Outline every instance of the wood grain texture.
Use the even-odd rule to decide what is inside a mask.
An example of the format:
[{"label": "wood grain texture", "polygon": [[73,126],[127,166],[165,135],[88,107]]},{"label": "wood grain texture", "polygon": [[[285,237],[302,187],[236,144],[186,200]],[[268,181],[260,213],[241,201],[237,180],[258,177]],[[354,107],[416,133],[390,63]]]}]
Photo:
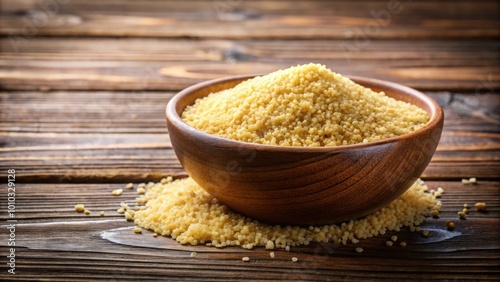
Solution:
[{"label": "wood grain texture", "polygon": [[269,72],[303,63],[320,62],[340,74],[362,76],[397,82],[420,90],[461,91],[484,93],[500,88],[498,42],[494,40],[475,41],[471,40],[378,41],[371,40],[361,44],[356,41],[334,40],[260,40],[256,41],[139,39],[95,39],[31,38],[15,49],[8,38],[0,39],[0,88],[18,90],[180,90],[201,81],[239,74],[243,75]]},{"label": "wood grain texture", "polygon": [[[452,280],[458,277],[465,280],[494,280],[500,278],[500,271],[496,268],[500,262],[500,231],[497,227],[500,222],[500,182],[479,181],[477,185],[467,186],[457,181],[426,181],[430,188],[444,187],[445,193],[442,197],[443,209],[438,219],[429,219],[422,227],[431,231],[427,238],[407,230],[397,233],[390,232],[381,236],[345,246],[329,244],[316,244],[292,248],[290,252],[275,250],[276,259],[270,259],[269,251],[259,247],[251,251],[234,247],[219,249],[202,246],[184,246],[167,237],[153,238],[151,232],[145,231],[139,235],[132,233],[133,223],[127,222],[116,211],[121,201],[131,204],[137,195],[133,190],[125,190],[122,196],[111,196],[112,189],[122,188],[125,184],[18,184],[17,189],[17,224],[16,253],[19,261],[16,276],[9,276],[9,281],[48,279],[52,281],[85,280],[107,280],[114,279],[122,281],[180,279],[192,281],[234,281],[243,278],[250,280],[297,280],[306,281],[329,280],[389,279]],[[487,202],[488,206],[486,214],[471,210],[466,220],[459,220],[455,212],[465,203],[471,205],[477,201]],[[408,242],[407,247],[386,247],[385,242],[395,233],[399,241]],[[89,216],[73,211],[76,203],[84,203],[93,213]],[[447,231],[443,223],[449,219],[456,223],[454,231]],[[6,251],[5,235],[2,231],[1,250]],[[364,253],[355,253],[354,247],[364,247]],[[7,198],[2,194],[0,200],[3,209]],[[251,257],[249,262],[241,262],[243,256]],[[96,214],[104,210],[106,214],[103,218]],[[292,256],[300,259],[296,264],[291,261]],[[198,253],[194,259],[189,256],[193,251]],[[1,272],[0,277],[7,277]]]},{"label": "wood grain texture", "polygon": [[[220,38],[298,38],[302,39],[315,38],[358,38],[362,40],[366,37],[379,39],[400,38],[474,38],[495,37],[500,34],[497,28],[499,7],[496,1],[476,1],[473,6],[467,1],[440,1],[438,5],[431,1],[400,1],[395,6],[386,0],[372,1],[241,1],[151,1],[134,2],[123,0],[109,2],[77,0],[58,0],[54,6],[44,5],[35,0],[3,0],[0,23],[0,34],[24,36],[97,36]],[[47,16],[43,19],[35,12],[44,12]]]},{"label": "wood grain texture", "polygon": [[[173,1],[1,0],[0,6],[0,174],[3,179],[7,168],[16,168],[18,182],[17,195],[17,276],[7,275],[5,266],[1,268],[0,281],[148,281],[183,280],[200,281],[281,280],[304,281],[333,280],[434,280],[457,281],[500,280],[500,230],[500,177],[499,46],[499,4],[495,1],[400,1],[403,9],[378,29],[373,14],[386,9],[389,1],[265,1],[213,0]],[[357,254],[352,246],[309,245],[286,252],[276,251],[276,258],[272,261],[267,250],[246,251],[236,248],[219,249],[183,246],[168,238],[154,238],[146,231],[141,235],[131,234],[132,225],[115,212],[121,200],[132,203],[136,193],[127,189],[121,197],[112,196],[111,191],[128,183],[158,180],[169,173],[181,177],[186,175],[173,153],[165,127],[164,107],[174,93],[197,82],[230,75],[260,73],[311,61],[323,63],[342,74],[359,75],[398,82],[430,93],[445,109],[444,134],[434,158],[423,175],[431,188],[444,187],[443,211],[439,219],[429,219],[425,226],[432,231],[428,239],[407,231],[397,235],[409,244],[406,248],[384,246],[391,234],[360,242],[365,252]],[[478,201],[488,203],[487,213],[470,212],[466,220],[458,220],[456,213],[466,202],[470,205]],[[8,251],[5,228],[6,213],[1,213],[0,252],[4,258]],[[88,217],[73,210],[76,203],[83,203],[93,211]],[[462,177],[478,177],[479,185],[464,186],[460,183]],[[457,226],[453,232],[444,230],[444,222],[451,218]],[[0,210],[6,210],[7,192],[0,194]],[[103,218],[96,215],[101,209],[107,213]],[[252,259],[246,263],[240,260],[244,255]],[[299,257],[298,263],[291,263],[291,256]],[[189,257],[192,251],[199,252],[196,258]]]},{"label": "wood grain texture", "polygon": [[[133,181],[140,181],[145,178],[157,180],[168,174],[185,175],[171,147],[164,118],[165,106],[174,93],[168,92],[0,92],[0,135],[2,147],[0,151],[0,167],[2,175],[7,168],[15,166],[18,171],[19,182],[122,182],[124,178]],[[498,94],[464,94],[439,92],[429,94],[442,104],[445,112],[444,132],[433,160],[424,173],[425,178],[447,178],[476,177],[494,179],[499,177],[500,165],[500,119],[498,115]]]}]

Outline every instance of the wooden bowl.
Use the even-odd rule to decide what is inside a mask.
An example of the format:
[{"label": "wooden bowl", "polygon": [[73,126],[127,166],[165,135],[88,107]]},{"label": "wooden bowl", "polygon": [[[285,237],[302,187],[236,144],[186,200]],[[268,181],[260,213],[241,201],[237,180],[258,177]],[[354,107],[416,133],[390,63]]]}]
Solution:
[{"label": "wooden bowl", "polygon": [[418,91],[395,83],[359,77],[350,77],[357,83],[377,91],[383,91],[389,96],[421,107],[429,114],[430,120],[425,127],[404,135],[371,143],[329,147],[296,147],[264,145],[234,141],[205,133],[188,125],[181,120],[180,115],[187,106],[193,104],[195,100],[210,93],[233,87],[237,84],[254,76],[237,76],[204,82],[185,89],[173,97],[166,107],[166,118],[171,142],[177,156],[187,173],[203,188],[222,203],[242,214],[264,222],[279,224],[315,225],[336,223],[365,216],[385,206],[405,192],[420,176],[433,156],[441,135],[443,124],[443,110],[433,99]]}]

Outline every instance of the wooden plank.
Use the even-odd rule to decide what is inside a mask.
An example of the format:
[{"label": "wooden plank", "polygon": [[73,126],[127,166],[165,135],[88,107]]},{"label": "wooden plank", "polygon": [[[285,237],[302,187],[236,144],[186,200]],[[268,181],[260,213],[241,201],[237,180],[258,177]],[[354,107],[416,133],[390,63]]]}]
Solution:
[{"label": "wooden plank", "polygon": [[122,0],[110,2],[78,0],[60,0],[47,3],[34,0],[4,0],[1,11],[0,26],[0,34],[14,36],[15,40],[36,36],[107,36],[152,37],[251,38],[327,38],[342,39],[352,37],[361,39],[370,38],[470,38],[495,37],[499,35],[498,24],[499,7],[495,1],[440,1],[439,5],[431,1],[399,1],[395,4],[384,0],[374,1],[238,1],[154,1],[150,0],[141,2]]},{"label": "wooden plank", "polygon": [[[8,168],[16,168],[20,182],[107,182],[140,181],[145,178],[158,180],[168,174],[185,175],[171,147],[164,120],[164,109],[173,92],[1,92],[0,97],[0,141],[3,145],[0,149],[0,168],[3,174]],[[445,110],[445,130],[440,144],[432,162],[423,175],[428,178],[453,178],[474,177],[490,179],[498,178],[500,169],[500,135],[498,111],[498,94],[456,94],[440,92],[442,93],[428,93],[441,102]]]},{"label": "wooden plank", "polygon": [[[364,280],[384,279],[411,280],[500,280],[499,262],[500,239],[500,182],[481,181],[475,185],[463,185],[458,181],[427,181],[429,188],[443,187],[446,193],[442,195],[443,208],[438,219],[429,218],[422,227],[431,231],[427,238],[404,229],[398,233],[392,232],[345,246],[329,244],[315,244],[292,248],[290,252],[275,250],[276,259],[270,259],[269,250],[258,248],[249,251],[234,247],[219,249],[202,246],[184,246],[167,237],[154,238],[148,230],[141,235],[133,234],[132,229],[133,224],[124,220],[116,211],[122,201],[132,203],[135,196],[135,191],[125,189],[123,196],[112,196],[111,191],[126,184],[18,184],[16,192],[16,249],[17,263],[15,276],[9,276],[9,281],[48,279],[52,281],[85,280],[105,280],[116,279],[122,281],[181,279],[190,281],[235,280],[291,280],[312,281],[331,279]],[[456,213],[466,203],[472,205],[479,200],[487,203],[487,213],[481,213],[471,210],[466,220],[459,220]],[[404,248],[399,246],[387,247],[384,243],[396,233],[399,241],[405,241],[409,244]],[[88,216],[75,212],[73,206],[81,202],[94,212]],[[446,230],[443,223],[451,219],[456,225],[453,231]],[[0,240],[1,251],[7,251],[6,240]],[[364,253],[355,253],[354,247],[364,247]],[[251,257],[249,262],[241,262],[243,256]],[[104,210],[107,215],[100,217],[96,212]],[[0,201],[6,202],[6,195],[1,194]],[[189,257],[192,251],[198,252],[195,258]],[[291,262],[291,257],[298,257],[298,263]]]},{"label": "wooden plank", "polygon": [[[102,134],[100,133],[161,134],[166,133],[166,126],[164,112],[166,105],[175,92],[148,92],[136,91],[132,92],[82,91],[33,92],[27,91],[19,91],[7,92],[0,92],[0,132],[74,133]],[[498,132],[500,124],[500,95],[496,92],[480,94],[472,93],[426,92],[441,104],[445,112],[445,129],[449,131]]]},{"label": "wooden plank", "polygon": [[220,77],[241,74],[265,73],[303,63],[318,62],[341,74],[372,77],[401,83],[418,89],[488,93],[500,86],[500,68],[498,64],[500,43],[495,40],[473,41],[468,40],[382,41],[371,40],[361,45],[355,41],[331,40],[261,40],[257,41],[134,39],[80,39],[32,38],[15,50],[8,38],[2,38],[0,42],[0,88],[20,90],[164,90],[179,90],[199,82]]}]

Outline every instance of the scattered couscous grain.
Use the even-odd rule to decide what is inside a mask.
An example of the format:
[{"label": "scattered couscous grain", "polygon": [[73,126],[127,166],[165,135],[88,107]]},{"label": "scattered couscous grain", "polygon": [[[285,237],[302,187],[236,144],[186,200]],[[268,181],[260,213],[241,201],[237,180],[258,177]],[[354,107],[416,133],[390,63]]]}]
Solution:
[{"label": "scattered couscous grain", "polygon": [[386,246],[390,246],[389,247],[393,246],[393,242],[391,241],[387,241],[385,242]]},{"label": "scattered couscous grain", "polygon": [[250,259],[249,257],[244,257],[243,256],[242,261],[248,262]]},{"label": "scattered couscous grain", "polygon": [[435,217],[435,218],[439,216],[439,211],[434,209],[430,211],[430,215],[433,217]]},{"label": "scattered couscous grain", "polygon": [[[369,238],[386,232],[399,230],[403,226],[410,226],[411,230],[421,230],[418,225],[422,223],[431,210],[439,208],[440,204],[432,194],[426,192],[428,188],[423,181],[419,180],[408,189],[404,194],[384,208],[364,218],[350,221],[340,224],[325,225],[308,228],[292,226],[268,225],[243,216],[230,210],[206,192],[192,178],[186,178],[166,183],[156,183],[147,190],[146,194],[140,196],[146,199],[146,204],[143,209],[135,211],[133,215],[135,223],[139,226],[165,236],[169,236],[181,243],[194,245],[201,244],[218,247],[233,246],[240,246],[246,249],[251,249],[258,246],[266,247],[274,244],[274,249],[281,248],[290,251],[290,246],[306,245],[312,242],[332,242],[338,244],[345,244]],[[124,205],[118,210],[125,213]],[[127,212],[133,211],[125,206]]]},{"label": "scattered couscous grain", "polygon": [[191,252],[190,255],[190,257],[196,257],[197,255],[197,253],[195,252]]},{"label": "scattered couscous grain", "polygon": [[466,179],[462,179],[462,184],[467,185],[471,184],[475,184],[477,183],[477,179],[474,177],[472,178]]},{"label": "scattered couscous grain", "polygon": [[270,252],[270,256],[271,258],[275,258],[275,253],[274,252]]},{"label": "scattered couscous grain", "polygon": [[124,208],[119,208],[118,210],[117,208],[117,213],[122,214],[126,211],[125,210]]},{"label": "scattered couscous grain", "polygon": [[105,216],[105,212],[104,211],[100,211],[99,214],[99,216]]},{"label": "scattered couscous grain", "polygon": [[355,251],[359,253],[363,252],[364,250],[364,249],[360,247],[356,247],[358,248],[355,248]]},{"label": "scattered couscous grain", "polygon": [[187,107],[182,114],[182,119],[191,126],[207,133],[238,141],[272,145],[312,147],[345,145],[370,142],[389,138],[405,134],[422,127],[428,122],[429,117],[425,111],[417,106],[388,97],[382,92],[378,93],[355,83],[349,79],[333,72],[322,65],[314,64],[306,64],[278,71],[242,82],[233,88],[214,93],[195,101],[193,105]]},{"label": "scattered couscous grain", "polygon": [[465,212],[461,211],[460,211],[456,213],[458,214],[458,215],[461,219],[465,219],[465,214],[466,216]]},{"label": "scattered couscous grain", "polygon": [[157,236],[158,238],[158,234],[156,232],[151,235],[156,238]]},{"label": "scattered couscous grain", "polygon": [[139,227],[135,227],[133,230],[133,232],[137,234],[142,233],[142,229]]},{"label": "scattered couscous grain", "polygon": [[427,237],[429,234],[429,230],[423,230],[422,233],[423,236]]},{"label": "scattered couscous grain", "polygon": [[134,218],[133,215],[132,211],[126,211],[124,214],[125,219],[128,221],[133,221]]},{"label": "scattered couscous grain", "polygon": [[112,191],[112,195],[117,196],[122,195],[123,191],[123,189],[116,189]]},{"label": "scattered couscous grain", "polygon": [[74,207],[77,212],[84,212],[85,210],[85,206],[82,204],[78,204],[74,206]]},{"label": "scattered couscous grain", "polygon": [[479,211],[484,211],[486,208],[486,203],[482,202],[477,202],[476,204],[475,202],[475,206],[474,204],[476,210]]},{"label": "scattered couscous grain", "polygon": [[465,208],[461,211],[465,214],[468,214],[468,210],[469,209]]},{"label": "scattered couscous grain", "polygon": [[137,190],[137,194],[145,194],[146,193],[146,189],[142,187],[139,187]]},{"label": "scattered couscous grain", "polygon": [[407,243],[405,241],[401,241],[403,242],[400,242],[400,246],[405,247],[407,246]]},{"label": "scattered couscous grain", "polygon": [[468,204],[466,202],[463,206],[464,208],[468,208]]},{"label": "scattered couscous grain", "polygon": [[292,257],[292,262],[297,262],[298,260],[298,258],[296,257]]},{"label": "scattered couscous grain", "polygon": [[90,215],[91,213],[91,211],[87,209],[85,209],[84,212],[85,215]]},{"label": "scattered couscous grain", "polygon": [[132,189],[133,187],[133,183],[130,183],[126,185],[125,188],[128,189]]},{"label": "scattered couscous grain", "polygon": [[454,223],[449,220],[448,219],[445,223],[446,227],[450,230],[452,230],[454,227]]},{"label": "scattered couscous grain", "polygon": [[398,237],[396,235],[392,235],[394,236],[391,236],[391,240],[395,242],[396,240],[397,242]]},{"label": "scattered couscous grain", "polygon": [[441,197],[444,192],[444,189],[442,187],[438,187],[434,194],[436,197]]}]

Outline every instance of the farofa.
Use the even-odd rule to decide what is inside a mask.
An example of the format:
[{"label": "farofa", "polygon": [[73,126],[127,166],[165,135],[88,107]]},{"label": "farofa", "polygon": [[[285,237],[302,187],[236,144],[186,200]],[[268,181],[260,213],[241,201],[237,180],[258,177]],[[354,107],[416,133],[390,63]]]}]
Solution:
[{"label": "farofa", "polygon": [[278,71],[242,82],[233,88],[214,93],[196,101],[193,105],[187,107],[182,114],[182,119],[188,124],[202,131],[222,137],[239,141],[263,144],[287,146],[335,146],[371,142],[404,134],[423,127],[429,119],[427,113],[418,107],[389,97],[382,92],[378,93],[355,83],[349,79],[333,72],[322,65],[314,64],[306,64]]}]

